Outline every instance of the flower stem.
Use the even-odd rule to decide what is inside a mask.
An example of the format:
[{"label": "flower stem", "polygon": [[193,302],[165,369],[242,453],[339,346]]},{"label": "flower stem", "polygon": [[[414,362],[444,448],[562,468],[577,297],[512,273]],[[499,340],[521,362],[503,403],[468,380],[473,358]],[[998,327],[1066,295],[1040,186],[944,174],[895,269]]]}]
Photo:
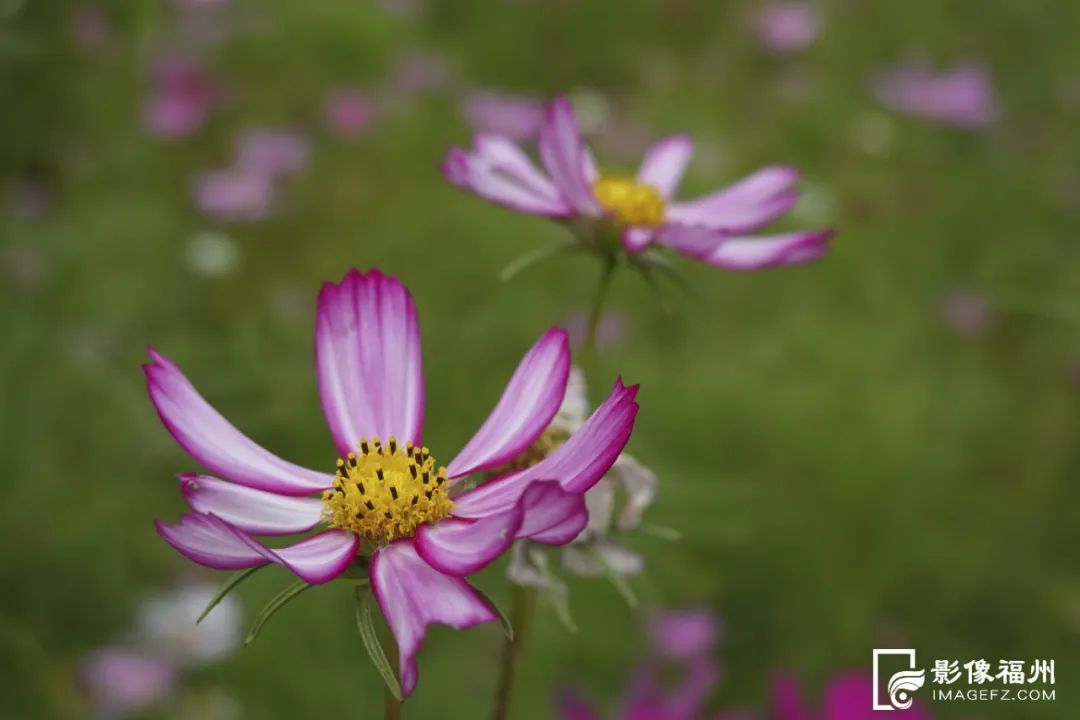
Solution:
[{"label": "flower stem", "polygon": [[598,332],[604,306],[616,266],[616,260],[614,256],[608,256],[603,259],[603,264],[596,294],[593,301],[587,321],[586,332],[582,348],[582,355],[587,361],[595,352]]},{"label": "flower stem", "polygon": [[537,603],[537,589],[514,584],[510,619],[514,632],[514,640],[504,639],[501,664],[499,673],[494,720],[508,720],[512,698],[518,673],[531,632],[531,627]]},{"label": "flower stem", "polygon": [[[384,716],[385,720],[400,720],[403,716],[403,702],[398,700],[390,690],[389,688],[384,688]],[[387,658],[396,675],[400,683],[400,677],[397,669],[399,666],[399,653],[397,644],[392,638],[386,643],[387,651]]]}]

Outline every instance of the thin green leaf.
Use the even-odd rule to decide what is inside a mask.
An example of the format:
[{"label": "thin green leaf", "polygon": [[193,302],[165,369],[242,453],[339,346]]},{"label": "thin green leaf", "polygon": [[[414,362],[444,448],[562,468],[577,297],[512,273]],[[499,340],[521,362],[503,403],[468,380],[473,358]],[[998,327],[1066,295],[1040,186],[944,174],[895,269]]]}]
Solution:
[{"label": "thin green leaf", "polygon": [[559,254],[575,249],[579,243],[573,241],[539,248],[521,255],[501,270],[498,275],[499,282],[507,282],[522,271],[542,261]]},{"label": "thin green leaf", "polygon": [[209,602],[205,608],[197,618],[196,624],[201,623],[216,606],[234,589],[242,582],[247,579],[259,570],[263,569],[267,565],[261,565],[255,567],[240,571],[233,574],[228,578],[221,588]]},{"label": "thin green leaf", "polygon": [[244,642],[245,646],[253,642],[267,621],[279,610],[300,594],[312,586],[302,580],[298,580],[283,590],[266,605],[257,617]]},{"label": "thin green leaf", "polygon": [[631,608],[637,608],[639,604],[638,599],[627,581],[625,577],[616,572],[604,556],[595,548],[589,548],[589,552],[603,569],[607,578]]},{"label": "thin green leaf", "polygon": [[470,586],[486,603],[497,615],[504,634],[508,640],[514,641],[514,630],[510,620],[496,603],[492,600],[490,596],[475,586]]},{"label": "thin green leaf", "polygon": [[358,628],[365,647],[372,661],[394,698],[400,702],[403,700],[400,682],[383,649],[374,626],[370,604],[368,600],[369,594],[363,586],[358,586],[355,591],[357,603],[356,612]]},{"label": "thin green leaf", "polygon": [[682,540],[683,534],[678,530],[662,526],[646,523],[642,523],[638,528],[642,533],[665,540],[674,542]]}]

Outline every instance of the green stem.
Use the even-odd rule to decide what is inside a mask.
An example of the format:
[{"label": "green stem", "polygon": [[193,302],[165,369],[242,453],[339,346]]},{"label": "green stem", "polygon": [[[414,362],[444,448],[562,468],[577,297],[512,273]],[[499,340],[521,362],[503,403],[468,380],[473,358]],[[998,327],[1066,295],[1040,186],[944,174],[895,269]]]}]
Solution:
[{"label": "green stem", "polygon": [[[387,687],[384,691],[384,716],[385,720],[400,720],[403,716],[403,702],[398,700]],[[396,641],[392,637],[387,644],[388,648],[387,656],[390,664],[394,671],[395,676],[398,676],[399,657],[399,653]],[[400,677],[398,679],[400,683]]]},{"label": "green stem", "polygon": [[616,261],[614,255],[604,258],[596,294],[593,301],[587,321],[585,338],[583,343],[582,354],[584,358],[589,359],[595,352],[598,331],[603,309],[616,267]]},{"label": "green stem", "polygon": [[494,720],[508,720],[512,698],[523,655],[531,633],[531,627],[537,603],[537,589],[530,587],[514,585],[511,612],[511,621],[514,632],[514,639],[504,638],[501,663],[498,680]]}]

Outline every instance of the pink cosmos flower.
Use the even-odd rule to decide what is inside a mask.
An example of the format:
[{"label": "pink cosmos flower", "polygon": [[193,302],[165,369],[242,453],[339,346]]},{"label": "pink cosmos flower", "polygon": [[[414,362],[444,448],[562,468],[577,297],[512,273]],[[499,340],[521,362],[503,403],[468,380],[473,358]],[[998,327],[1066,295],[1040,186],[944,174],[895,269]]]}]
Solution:
[{"label": "pink cosmos flower", "polygon": [[[490,416],[447,467],[439,467],[422,441],[424,391],[417,315],[411,295],[399,281],[373,270],[364,275],[352,269],[339,284],[325,283],[319,296],[315,340],[316,371],[322,407],[339,455],[335,474],[306,469],[273,455],[240,432],[206,402],[171,360],[150,349],[152,362],[145,365],[149,394],[164,424],[187,453],[218,477],[196,474],[180,476],[181,491],[192,509],[175,526],[157,522],[158,533],[179,552],[205,567],[234,570],[276,562],[311,584],[329,582],[350,568],[368,573],[372,590],[399,646],[402,693],[409,694],[417,683],[416,657],[429,624],[438,623],[461,629],[496,620],[496,614],[465,579],[499,557],[517,538],[558,545],[572,541],[588,523],[583,494],[608,471],[629,439],[637,412],[636,389],[618,382],[608,399],[559,450],[532,467],[458,493],[461,478],[505,463],[534,442],[557,413],[571,367],[566,332],[554,328],[545,333],[524,357]],[[253,537],[304,533],[324,524],[323,531],[284,548],[269,548]]]},{"label": "pink cosmos flower", "polygon": [[144,106],[144,122],[149,132],[154,135],[169,138],[186,137],[198,131],[204,124],[209,114],[212,102],[211,88],[200,68],[191,62],[178,58],[168,58],[158,62],[153,71],[154,87]]},{"label": "pink cosmos flower", "polygon": [[776,720],[859,720],[877,717],[888,717],[892,720],[930,720],[930,714],[916,704],[907,709],[888,712],[877,712],[872,709],[875,689],[871,677],[860,671],[846,671],[834,675],[826,685],[820,714],[813,712],[805,703],[796,677],[788,673],[781,674],[775,680],[773,686],[773,714]]},{"label": "pink cosmos flower", "polygon": [[252,128],[241,133],[236,142],[236,163],[239,168],[273,179],[279,176],[297,173],[309,162],[311,151],[310,142],[304,135],[292,131],[269,128]]},{"label": "pink cosmos flower", "polygon": [[[682,677],[672,686],[664,687],[659,669],[655,663],[647,663],[635,673],[617,716],[622,720],[698,720],[711,693],[719,680],[719,668],[712,656],[717,636],[715,619],[706,610],[659,614],[653,617],[652,636],[653,648],[669,659],[676,661]],[[600,720],[601,716],[589,703],[573,691],[564,691],[557,700],[562,720]],[[674,654],[667,653],[671,647],[678,647],[681,651]]]},{"label": "pink cosmos flower", "polygon": [[815,40],[819,31],[820,20],[816,11],[810,4],[803,2],[780,2],[765,7],[757,17],[756,27],[758,39],[766,48],[779,52],[790,52],[805,48]]},{"label": "pink cosmos flower", "polygon": [[590,149],[584,144],[573,106],[560,96],[547,107],[539,136],[539,153],[543,171],[509,138],[478,133],[471,151],[452,147],[441,168],[448,180],[489,200],[520,212],[569,221],[585,218],[617,231],[622,247],[631,255],[653,245],[667,247],[712,265],[739,271],[809,262],[823,255],[832,231],[801,231],[760,237],[751,234],[789,210],[798,198],[793,188],[799,174],[792,167],[766,167],[711,195],[687,201],[674,201],[674,193],[693,154],[693,141],[683,134],[658,141],[648,152],[635,177],[600,174]]},{"label": "pink cosmos flower", "polygon": [[228,220],[261,220],[269,216],[272,209],[276,193],[273,178],[261,172],[236,167],[201,173],[195,180],[194,189],[195,201],[200,210],[210,215]]},{"label": "pink cosmos flower", "polygon": [[365,135],[370,132],[375,120],[375,109],[372,103],[364,93],[353,89],[342,89],[331,93],[326,102],[325,115],[327,125],[335,134],[346,137],[357,137]]},{"label": "pink cosmos flower", "polygon": [[536,138],[544,121],[544,104],[535,98],[489,92],[478,92],[471,95],[464,104],[462,110],[465,117],[477,132],[493,134],[515,140],[528,140]]},{"label": "pink cosmos flower", "polygon": [[118,647],[107,647],[93,654],[82,664],[79,675],[80,684],[90,694],[99,716],[105,718],[126,718],[144,711],[165,701],[175,692],[178,678],[176,668],[168,661],[153,655]]},{"label": "pink cosmos flower", "polygon": [[935,73],[925,64],[919,63],[897,68],[882,75],[875,81],[875,91],[880,101],[894,110],[933,122],[967,128],[983,128],[993,123],[999,114],[988,75],[984,67],[975,61],[958,64],[947,72]]}]

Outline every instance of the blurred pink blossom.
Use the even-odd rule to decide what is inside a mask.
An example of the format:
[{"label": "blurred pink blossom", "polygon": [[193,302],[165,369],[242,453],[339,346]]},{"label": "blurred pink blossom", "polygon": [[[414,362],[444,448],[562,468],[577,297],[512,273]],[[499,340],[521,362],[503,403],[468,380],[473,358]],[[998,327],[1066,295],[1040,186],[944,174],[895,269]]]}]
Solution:
[{"label": "blurred pink blossom", "polygon": [[150,655],[117,647],[107,647],[91,655],[83,665],[80,674],[81,683],[90,694],[100,716],[106,718],[123,718],[132,716],[162,703],[174,693],[177,682],[176,671],[170,663]]},{"label": "blurred pink blossom", "polygon": [[78,47],[89,48],[98,47],[107,42],[111,33],[111,29],[107,18],[101,7],[97,5],[85,5],[75,9],[70,20],[70,33],[73,41]]},{"label": "blurred pink blossom", "polygon": [[200,210],[209,215],[228,220],[258,220],[266,218],[271,212],[275,195],[273,179],[270,175],[240,167],[211,171],[200,174],[195,180],[195,201]]},{"label": "blurred pink blossom", "polygon": [[338,135],[348,137],[358,137],[368,134],[372,129],[375,119],[375,109],[369,98],[359,90],[351,89],[340,89],[330,94],[326,102],[325,112],[326,122],[330,130]]},{"label": "blurred pink blossom", "polygon": [[881,75],[875,80],[875,91],[880,101],[893,110],[926,120],[952,126],[972,128],[981,128],[992,124],[998,116],[998,110],[988,74],[980,63],[969,61],[955,66],[949,71],[935,73],[924,63],[916,63],[896,68]]},{"label": "blurred pink blossom", "polygon": [[439,55],[417,51],[410,51],[399,56],[395,61],[389,75],[389,81],[396,91],[408,95],[414,95],[430,93],[444,88],[450,82],[451,72],[446,61]]},{"label": "blurred pink blossom", "polygon": [[301,134],[292,131],[263,128],[249,129],[241,134],[237,142],[237,166],[245,171],[264,176],[268,179],[298,172],[308,163],[310,156],[310,144],[307,138]]},{"label": "blurred pink blossom", "polygon": [[463,104],[462,113],[476,131],[504,136],[516,140],[526,140],[536,138],[543,122],[544,106],[543,101],[531,96],[503,94],[484,91],[472,93]]},{"label": "blurred pink blossom", "polygon": [[8,187],[8,198],[10,207],[14,216],[24,219],[30,219],[42,217],[50,211],[53,205],[53,197],[49,189],[42,183],[30,178],[14,179]]},{"label": "blurred pink blossom", "polygon": [[820,27],[820,18],[817,10],[807,2],[779,2],[767,6],[761,10],[756,19],[756,30],[759,42],[766,48],[778,52],[788,52],[800,50],[808,46],[817,38]]},{"label": "blurred pink blossom", "polygon": [[212,93],[210,85],[201,69],[191,61],[175,57],[159,60],[153,69],[153,87],[144,107],[144,122],[149,132],[158,137],[173,138],[189,136],[201,129],[209,114],[212,102]]},{"label": "blurred pink blossom", "polygon": [[823,696],[821,713],[814,712],[806,705],[800,689],[797,677],[790,673],[783,673],[776,677],[773,686],[773,717],[777,720],[810,720],[815,717],[824,720],[850,720],[887,715],[893,720],[930,720],[930,714],[917,704],[905,710],[898,710],[887,713],[877,713],[871,709],[875,691],[870,674],[858,671],[846,671],[834,675],[826,685]]},{"label": "blurred pink blossom", "polygon": [[713,613],[703,609],[663,611],[653,614],[649,620],[649,632],[652,645],[664,656],[670,659],[685,662],[710,655],[714,650],[719,639],[720,631],[719,622]]},{"label": "blurred pink blossom", "polygon": [[[626,335],[626,317],[618,311],[605,311],[600,317],[596,333],[596,346],[600,348],[611,348],[624,344]],[[587,331],[588,315],[587,311],[578,311],[571,314],[564,323],[569,335],[572,346],[581,347],[584,343]]]},{"label": "blurred pink blossom", "polygon": [[991,323],[991,311],[985,296],[979,293],[967,290],[957,290],[947,294],[942,303],[942,315],[947,325],[959,333],[970,335],[977,335],[986,331]]}]

